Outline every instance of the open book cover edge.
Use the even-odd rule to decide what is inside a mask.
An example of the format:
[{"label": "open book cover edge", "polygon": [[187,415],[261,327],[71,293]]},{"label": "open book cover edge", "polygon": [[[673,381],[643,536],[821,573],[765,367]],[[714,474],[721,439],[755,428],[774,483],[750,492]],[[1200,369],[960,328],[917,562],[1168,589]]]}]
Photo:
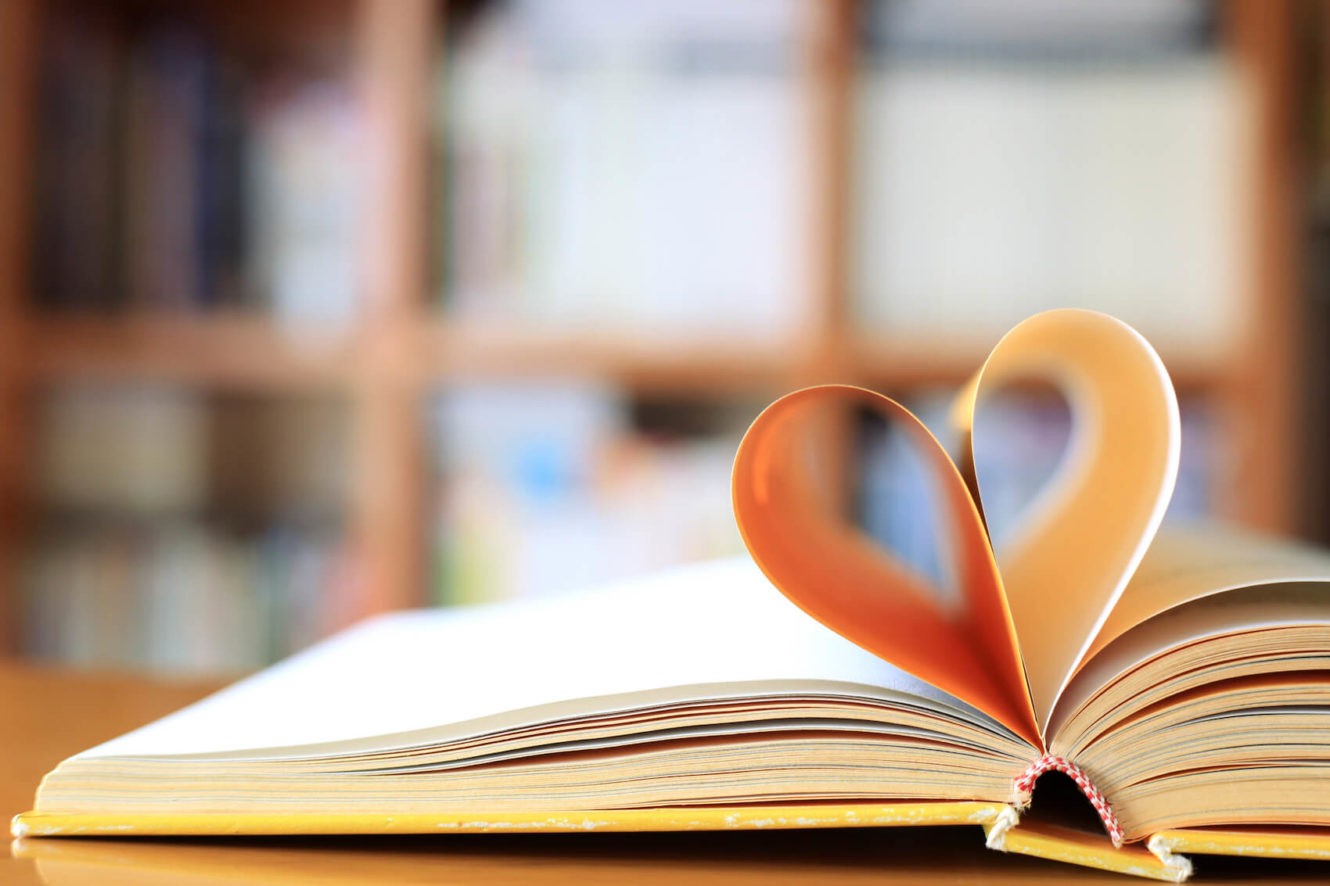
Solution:
[{"label": "open book cover edge", "polygon": [[914,801],[883,803],[669,807],[629,810],[592,810],[539,812],[383,814],[337,813],[104,814],[28,812],[14,817],[10,830],[15,838],[55,836],[173,836],[272,835],[572,832],[655,832],[957,825],[987,826],[1009,813],[1010,807],[1001,803],[966,801]]},{"label": "open book cover edge", "polygon": [[1117,850],[1103,837],[1035,824],[1015,826],[1019,814],[1007,804],[965,801],[918,801],[868,804],[701,807],[535,813],[367,814],[190,814],[112,815],[28,812],[14,818],[11,831],[18,840],[31,837],[107,837],[389,835],[456,833],[541,833],[739,831],[800,829],[953,826],[982,826],[992,849],[1161,880],[1181,881],[1173,869],[1139,845]]},{"label": "open book cover edge", "polygon": [[890,803],[704,807],[528,813],[362,814],[349,813],[126,815],[26,812],[15,817],[10,828],[15,839],[57,836],[274,836],[423,834],[436,833],[523,833],[662,832],[928,826],[981,826],[991,849],[1157,880],[1181,882],[1191,874],[1191,863],[1180,853],[1330,860],[1330,830],[1171,829],[1154,835],[1147,842],[1115,849],[1106,837],[1038,821],[1017,822],[1014,809],[1006,804],[965,801],[919,801]]},{"label": "open book cover edge", "polygon": [[1169,851],[1155,852],[1152,847],[1136,844],[1116,848],[1102,834],[1094,834],[1043,822],[1024,822],[1005,830],[999,821],[985,826],[988,847],[1001,851],[1139,877],[1170,882],[1183,882],[1191,876],[1192,866],[1187,858]]},{"label": "open book cover edge", "polygon": [[1258,827],[1245,829],[1217,828],[1169,829],[1153,835],[1147,842],[1149,849],[1156,854],[1183,852],[1193,854],[1226,855],[1266,858],[1279,858],[1330,861],[1330,829],[1301,829],[1281,831]]}]

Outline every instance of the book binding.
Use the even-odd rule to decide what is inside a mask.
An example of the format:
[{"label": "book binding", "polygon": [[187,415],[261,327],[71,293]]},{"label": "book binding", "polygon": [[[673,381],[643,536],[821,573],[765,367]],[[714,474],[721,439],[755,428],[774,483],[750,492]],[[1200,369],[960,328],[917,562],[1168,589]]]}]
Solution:
[{"label": "book binding", "polygon": [[1014,804],[1018,809],[1026,809],[1030,804],[1034,787],[1039,777],[1049,771],[1061,772],[1071,778],[1098,814],[1115,848],[1121,848],[1124,842],[1124,832],[1108,800],[1092,781],[1082,768],[1064,757],[1047,754],[1027,768],[1014,782],[1015,797]]}]

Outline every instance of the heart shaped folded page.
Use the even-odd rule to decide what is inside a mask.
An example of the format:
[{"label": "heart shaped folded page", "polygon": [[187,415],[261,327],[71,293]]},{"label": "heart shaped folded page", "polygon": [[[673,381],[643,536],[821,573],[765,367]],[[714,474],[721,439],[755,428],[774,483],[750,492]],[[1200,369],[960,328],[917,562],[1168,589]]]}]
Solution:
[{"label": "heart shaped folded page", "polygon": [[[1074,434],[1056,472],[996,551],[982,516],[982,465],[973,490],[934,435],[905,407],[884,395],[848,385],[826,385],[799,390],[774,402],[753,422],[736,454],[732,489],[737,525],[755,562],[784,594],[814,618],[872,653],[989,714],[1039,749],[1058,695],[1073,676],[1158,528],[1176,479],[1180,432],[1176,396],[1162,363],[1150,345],[1128,325],[1098,312],[1067,309],[1034,315],[1004,336],[958,399],[954,416],[965,437],[962,464],[971,462],[974,438],[984,434],[984,403],[1012,383],[1047,382],[1062,392],[1071,408]],[[826,429],[849,411],[872,410],[909,441],[938,498],[938,547],[948,558],[956,587],[950,595],[839,514],[820,476],[824,469]]]}]

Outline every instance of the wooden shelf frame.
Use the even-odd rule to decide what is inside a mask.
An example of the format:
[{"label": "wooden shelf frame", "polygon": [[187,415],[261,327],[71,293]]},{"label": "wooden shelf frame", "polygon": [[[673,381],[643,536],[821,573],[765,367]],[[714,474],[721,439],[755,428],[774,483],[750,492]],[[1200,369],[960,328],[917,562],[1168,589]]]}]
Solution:
[{"label": "wooden shelf frame", "polygon": [[[469,382],[555,376],[607,379],[637,392],[728,395],[776,390],[823,381],[851,381],[890,390],[960,385],[977,369],[989,351],[984,342],[937,341],[876,335],[844,335],[834,340],[834,358],[829,359],[816,340],[798,338],[769,340],[655,337],[604,330],[598,332],[516,329],[428,320],[399,329],[392,337],[394,356],[390,370],[404,383],[421,390]],[[40,384],[74,381],[160,381],[211,389],[279,393],[312,389],[351,389],[371,352],[371,337],[358,327],[338,329],[287,328],[252,315],[203,318],[27,318],[24,323],[29,344],[24,376]],[[1201,393],[1234,385],[1236,369],[1211,355],[1163,345],[1160,351],[1180,391]]]},{"label": "wooden shelf frame", "polygon": [[109,381],[160,381],[211,388],[278,392],[345,384],[360,345],[353,333],[336,330],[287,329],[264,318],[248,316],[221,316],[205,318],[147,316],[103,318],[28,318],[25,323],[30,347],[25,371],[32,380],[42,383],[95,379]]},{"label": "wooden shelf frame", "polygon": [[[349,329],[309,330],[254,316],[71,318],[34,316],[26,288],[30,230],[28,190],[35,128],[35,46],[43,0],[0,2],[0,655],[16,648],[17,565],[31,512],[32,408],[44,385],[77,379],[156,381],[280,394],[314,388],[347,393],[354,413],[352,544],[359,553],[361,614],[421,603],[426,583],[427,482],[423,401],[432,388],[475,381],[559,375],[602,377],[637,389],[690,396],[771,395],[805,384],[840,380],[897,392],[964,382],[984,357],[984,345],[896,338],[859,329],[850,309],[850,199],[859,0],[807,0],[813,17],[800,65],[814,124],[809,296],[797,341],[646,338],[601,331],[514,330],[449,322],[430,307],[429,103],[435,101],[433,71],[445,4],[439,0],[353,0],[353,64],[369,125],[368,204],[363,235],[366,282],[362,314]],[[1250,196],[1260,221],[1249,297],[1255,324],[1225,360],[1163,349],[1178,386],[1218,399],[1244,433],[1229,514],[1264,529],[1294,530],[1297,274],[1292,117],[1296,85],[1290,66],[1295,0],[1226,0],[1224,21],[1228,49],[1251,77],[1257,108]]]},{"label": "wooden shelf frame", "polygon": [[32,161],[35,105],[36,57],[34,36],[37,26],[36,9],[26,3],[0,3],[0,655],[16,648],[18,640],[18,598],[19,573],[32,492],[27,481],[31,474],[30,388],[27,383],[28,349],[23,281],[27,280],[29,197],[26,185]]}]

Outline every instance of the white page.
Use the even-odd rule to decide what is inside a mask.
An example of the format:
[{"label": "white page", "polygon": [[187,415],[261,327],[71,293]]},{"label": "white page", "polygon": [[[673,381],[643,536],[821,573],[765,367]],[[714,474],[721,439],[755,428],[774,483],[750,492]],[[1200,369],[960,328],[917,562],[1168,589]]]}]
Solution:
[{"label": "white page", "polygon": [[81,756],[186,754],[322,743],[424,729],[556,702],[701,684],[744,683],[786,680],[839,682],[847,692],[889,697],[901,691],[962,712],[969,721],[992,725],[989,719],[844,640],[795,608],[746,557],[679,568],[638,580],[562,598],[465,609],[423,611],[380,616],[158,722],[84,752]]}]

